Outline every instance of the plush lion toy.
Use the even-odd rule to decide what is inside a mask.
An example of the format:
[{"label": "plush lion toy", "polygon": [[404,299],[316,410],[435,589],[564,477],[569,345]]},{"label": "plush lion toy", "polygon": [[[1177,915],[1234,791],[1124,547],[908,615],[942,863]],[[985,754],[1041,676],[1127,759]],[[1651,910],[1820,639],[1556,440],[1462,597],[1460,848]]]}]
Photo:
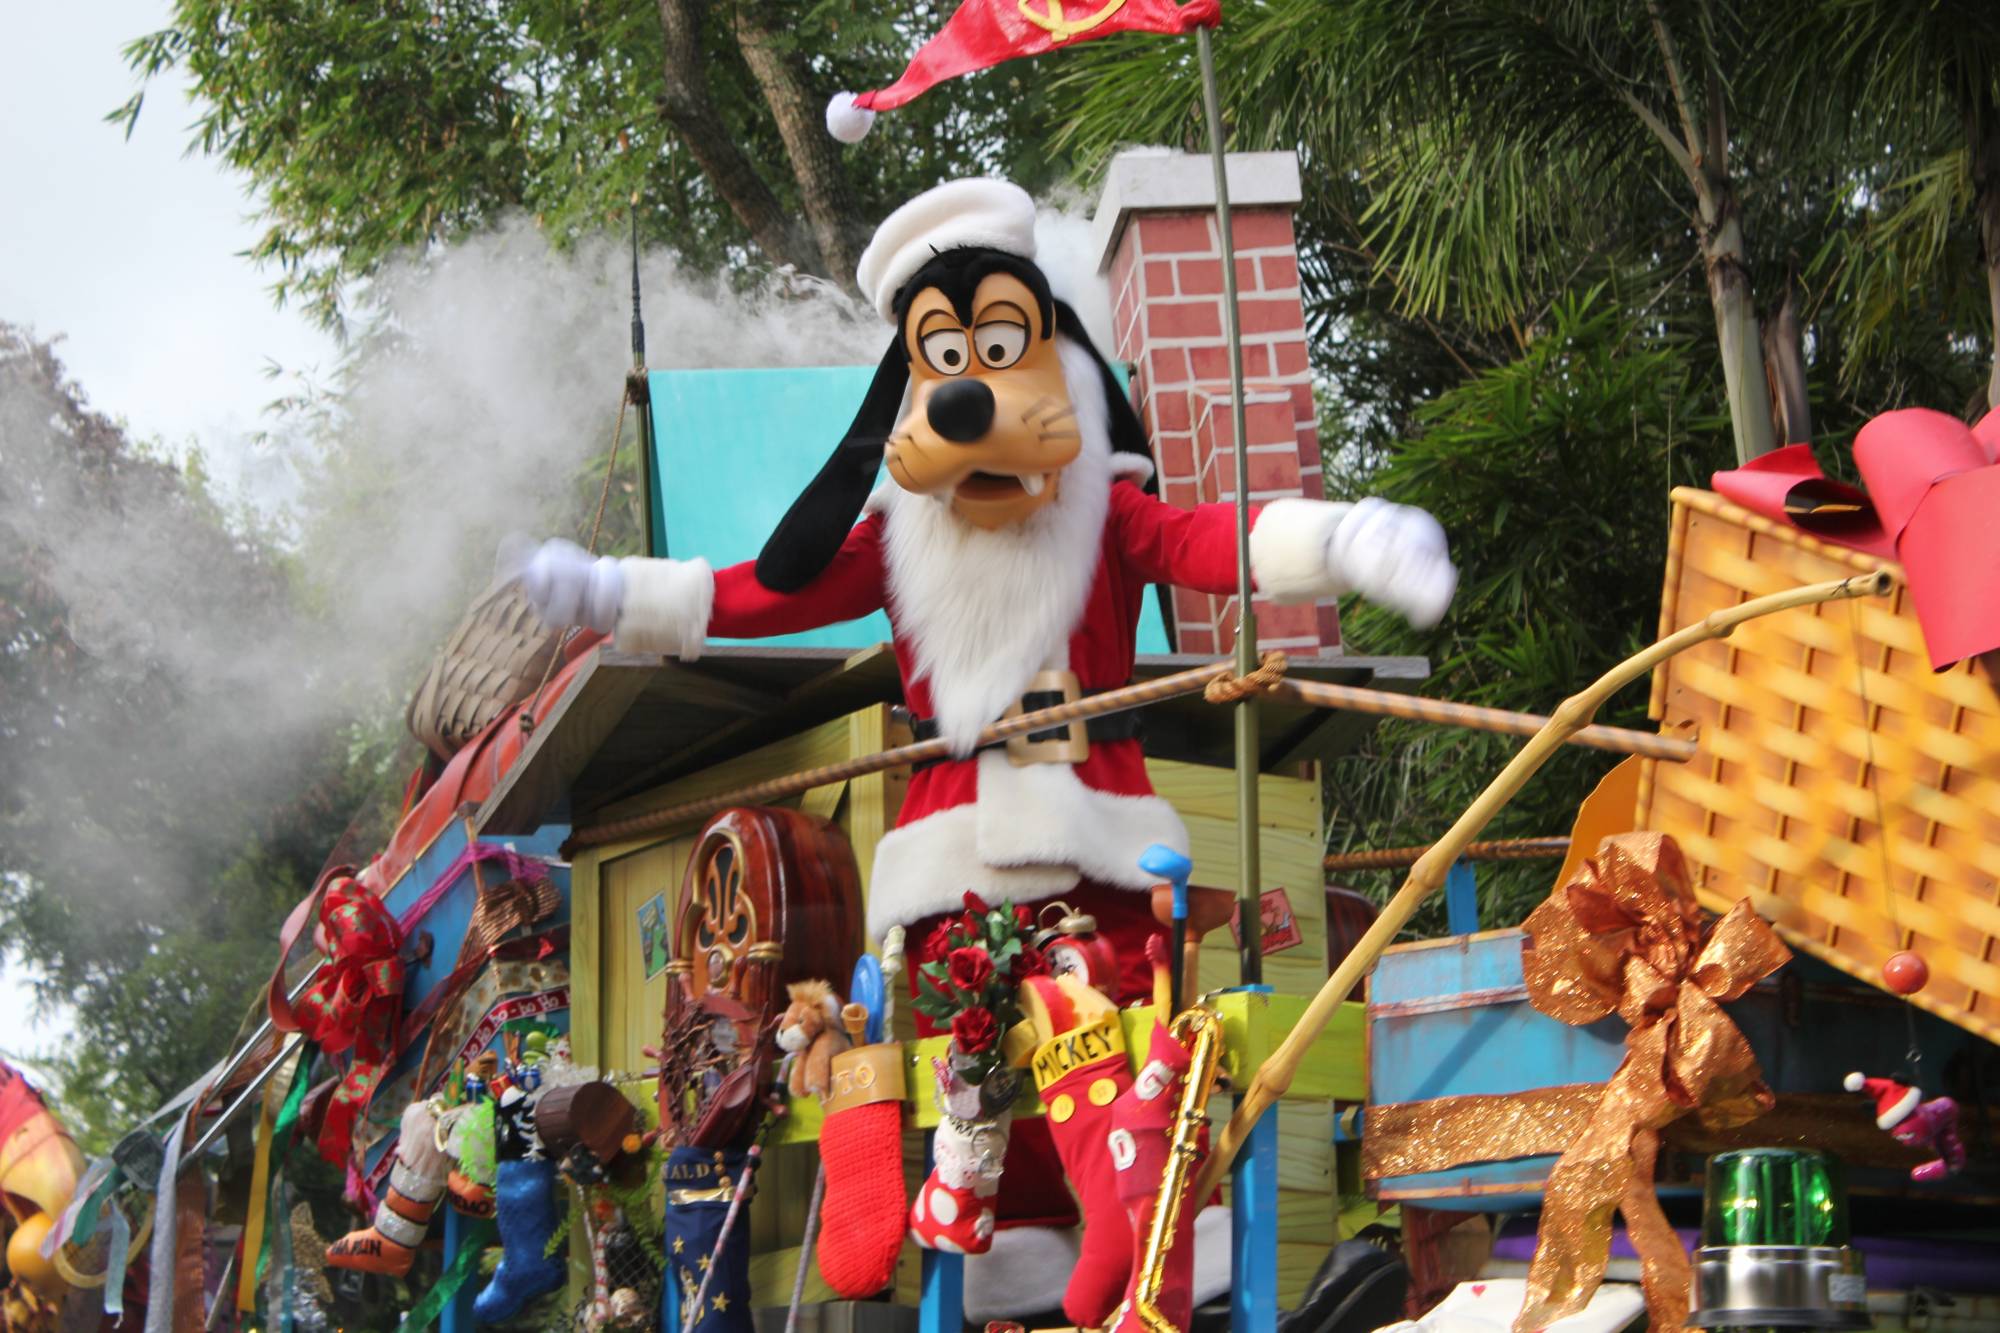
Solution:
[{"label": "plush lion toy", "polygon": [[787,989],[791,1003],[781,1018],[777,1038],[779,1047],[791,1056],[788,1089],[794,1099],[810,1094],[824,1096],[830,1086],[830,1064],[833,1056],[849,1048],[849,1042],[838,1022],[839,1001],[825,981],[810,980],[791,984]]}]

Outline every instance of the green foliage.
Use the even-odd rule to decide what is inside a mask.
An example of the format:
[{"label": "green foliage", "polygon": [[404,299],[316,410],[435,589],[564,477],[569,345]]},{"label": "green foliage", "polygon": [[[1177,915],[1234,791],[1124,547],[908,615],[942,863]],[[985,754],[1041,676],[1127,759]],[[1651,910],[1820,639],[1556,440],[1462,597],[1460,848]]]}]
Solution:
[{"label": "green foliage", "polygon": [[[1462,578],[1453,611],[1436,630],[1417,634],[1380,609],[1356,607],[1347,618],[1345,636],[1375,652],[1424,653],[1434,665],[1425,693],[1473,703],[1543,712],[1654,637],[1666,538],[1665,494],[1673,484],[1698,484],[1730,459],[1713,387],[1697,381],[1686,342],[1643,340],[1609,290],[1596,288],[1554,304],[1546,328],[1515,361],[1467,380],[1420,411],[1420,430],[1376,470],[1343,479],[1349,489],[1422,506],[1439,517],[1452,539]],[[1359,752],[1332,765],[1327,784],[1336,851],[1422,843],[1442,832],[1521,744],[1513,737],[1390,721]],[[1580,798],[1616,758],[1571,746],[1504,810],[1487,837],[1566,834]],[[1513,925],[1548,890],[1548,866],[1526,863],[1480,868],[1482,925]],[[1644,726],[1645,696],[1637,688],[1617,698],[1600,719],[1616,725]],[[1442,933],[1442,902],[1432,902],[1410,927],[1419,934]],[[1371,889],[1385,895],[1401,881],[1383,875]]]},{"label": "green foliage", "polygon": [[[697,270],[742,266],[751,236],[668,115],[675,97],[705,104],[789,216],[800,215],[803,188],[789,172],[777,122],[731,30],[736,6],[702,6],[698,53],[707,86],[690,91],[669,87],[660,7],[519,0],[352,4],[349,0],[174,0],[171,25],[131,42],[127,58],[143,81],[174,67],[191,75],[199,108],[192,146],[242,169],[255,184],[266,229],[250,256],[276,270],[275,292],[337,325],[352,285],[397,251],[474,232],[513,209],[531,213],[556,244],[616,226],[636,207],[644,241],[669,246]],[[911,192],[952,175],[998,171],[1037,189],[1060,179],[1062,159],[1043,150],[1036,129],[1044,70],[1018,62],[882,118],[864,149],[841,153],[850,232],[856,235]],[[920,39],[940,27],[953,4],[854,6],[823,1],[743,6],[809,76],[811,132],[830,93],[890,82]],[[144,107],[143,86],[112,118],[130,125]]]}]

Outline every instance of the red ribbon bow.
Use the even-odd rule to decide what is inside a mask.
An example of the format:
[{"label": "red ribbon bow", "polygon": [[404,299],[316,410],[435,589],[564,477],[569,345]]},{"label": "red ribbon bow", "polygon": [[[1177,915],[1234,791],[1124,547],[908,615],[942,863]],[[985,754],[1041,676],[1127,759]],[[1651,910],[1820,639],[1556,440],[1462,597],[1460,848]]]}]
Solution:
[{"label": "red ribbon bow", "polygon": [[1828,540],[1901,562],[1934,670],[1942,670],[1967,657],[2000,648],[2000,526],[1992,518],[2000,509],[2000,411],[1990,413],[1973,428],[1941,412],[1913,407],[1874,417],[1856,436],[1853,455],[1867,492],[1824,477],[1807,444],[1796,444],[1768,453],[1740,468],[1714,474],[1713,488],[1730,501]]},{"label": "red ribbon bow", "polygon": [[336,1166],[347,1159],[354,1124],[365,1108],[395,1051],[394,1039],[401,1012],[406,973],[400,954],[403,933],[384,905],[355,880],[341,877],[329,884],[319,909],[319,934],[328,962],[292,1009],[299,1029],[329,1055],[353,1051],[352,1064],[329,1103],[319,1140],[321,1155]]}]

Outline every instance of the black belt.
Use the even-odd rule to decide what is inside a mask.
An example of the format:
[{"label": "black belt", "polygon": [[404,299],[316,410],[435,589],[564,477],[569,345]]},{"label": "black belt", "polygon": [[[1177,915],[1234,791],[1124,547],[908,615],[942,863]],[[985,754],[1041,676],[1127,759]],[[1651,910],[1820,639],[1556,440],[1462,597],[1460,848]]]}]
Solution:
[{"label": "black belt", "polygon": [[[1096,716],[1083,721],[1088,739],[1094,743],[1144,739],[1144,724],[1142,711],[1132,710]],[[1065,702],[1065,696],[1060,691],[1032,691],[1021,696],[1021,711],[1027,713],[1057,706]],[[913,740],[919,743],[935,739],[939,736],[938,724],[934,718],[911,718]],[[1071,724],[1065,723],[1047,730],[1031,733],[1025,738],[1031,742],[1061,741],[1067,737]],[[912,764],[912,771],[916,772],[947,760],[935,759]],[[978,747],[975,752],[1006,747],[1006,740],[997,740]],[[1091,690],[1083,693],[1086,698],[1107,691]]]}]

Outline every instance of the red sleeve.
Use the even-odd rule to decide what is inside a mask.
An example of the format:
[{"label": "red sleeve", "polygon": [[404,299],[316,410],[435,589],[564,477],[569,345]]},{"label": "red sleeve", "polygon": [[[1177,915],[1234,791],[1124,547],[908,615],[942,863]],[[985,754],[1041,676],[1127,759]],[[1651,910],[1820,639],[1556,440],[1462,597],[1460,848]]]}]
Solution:
[{"label": "red sleeve", "polygon": [[723,638],[758,638],[800,632],[859,618],[882,608],[885,600],[881,517],[871,514],[854,527],[828,567],[801,589],[791,593],[774,592],[757,581],[752,560],[716,571],[714,598],[707,634]]},{"label": "red sleeve", "polygon": [[[1148,495],[1130,481],[1120,480],[1112,486],[1110,511],[1119,547],[1129,568],[1144,580],[1222,596],[1235,592],[1238,585],[1234,506],[1211,502],[1187,510]],[[1261,506],[1251,506],[1253,527]]]}]

